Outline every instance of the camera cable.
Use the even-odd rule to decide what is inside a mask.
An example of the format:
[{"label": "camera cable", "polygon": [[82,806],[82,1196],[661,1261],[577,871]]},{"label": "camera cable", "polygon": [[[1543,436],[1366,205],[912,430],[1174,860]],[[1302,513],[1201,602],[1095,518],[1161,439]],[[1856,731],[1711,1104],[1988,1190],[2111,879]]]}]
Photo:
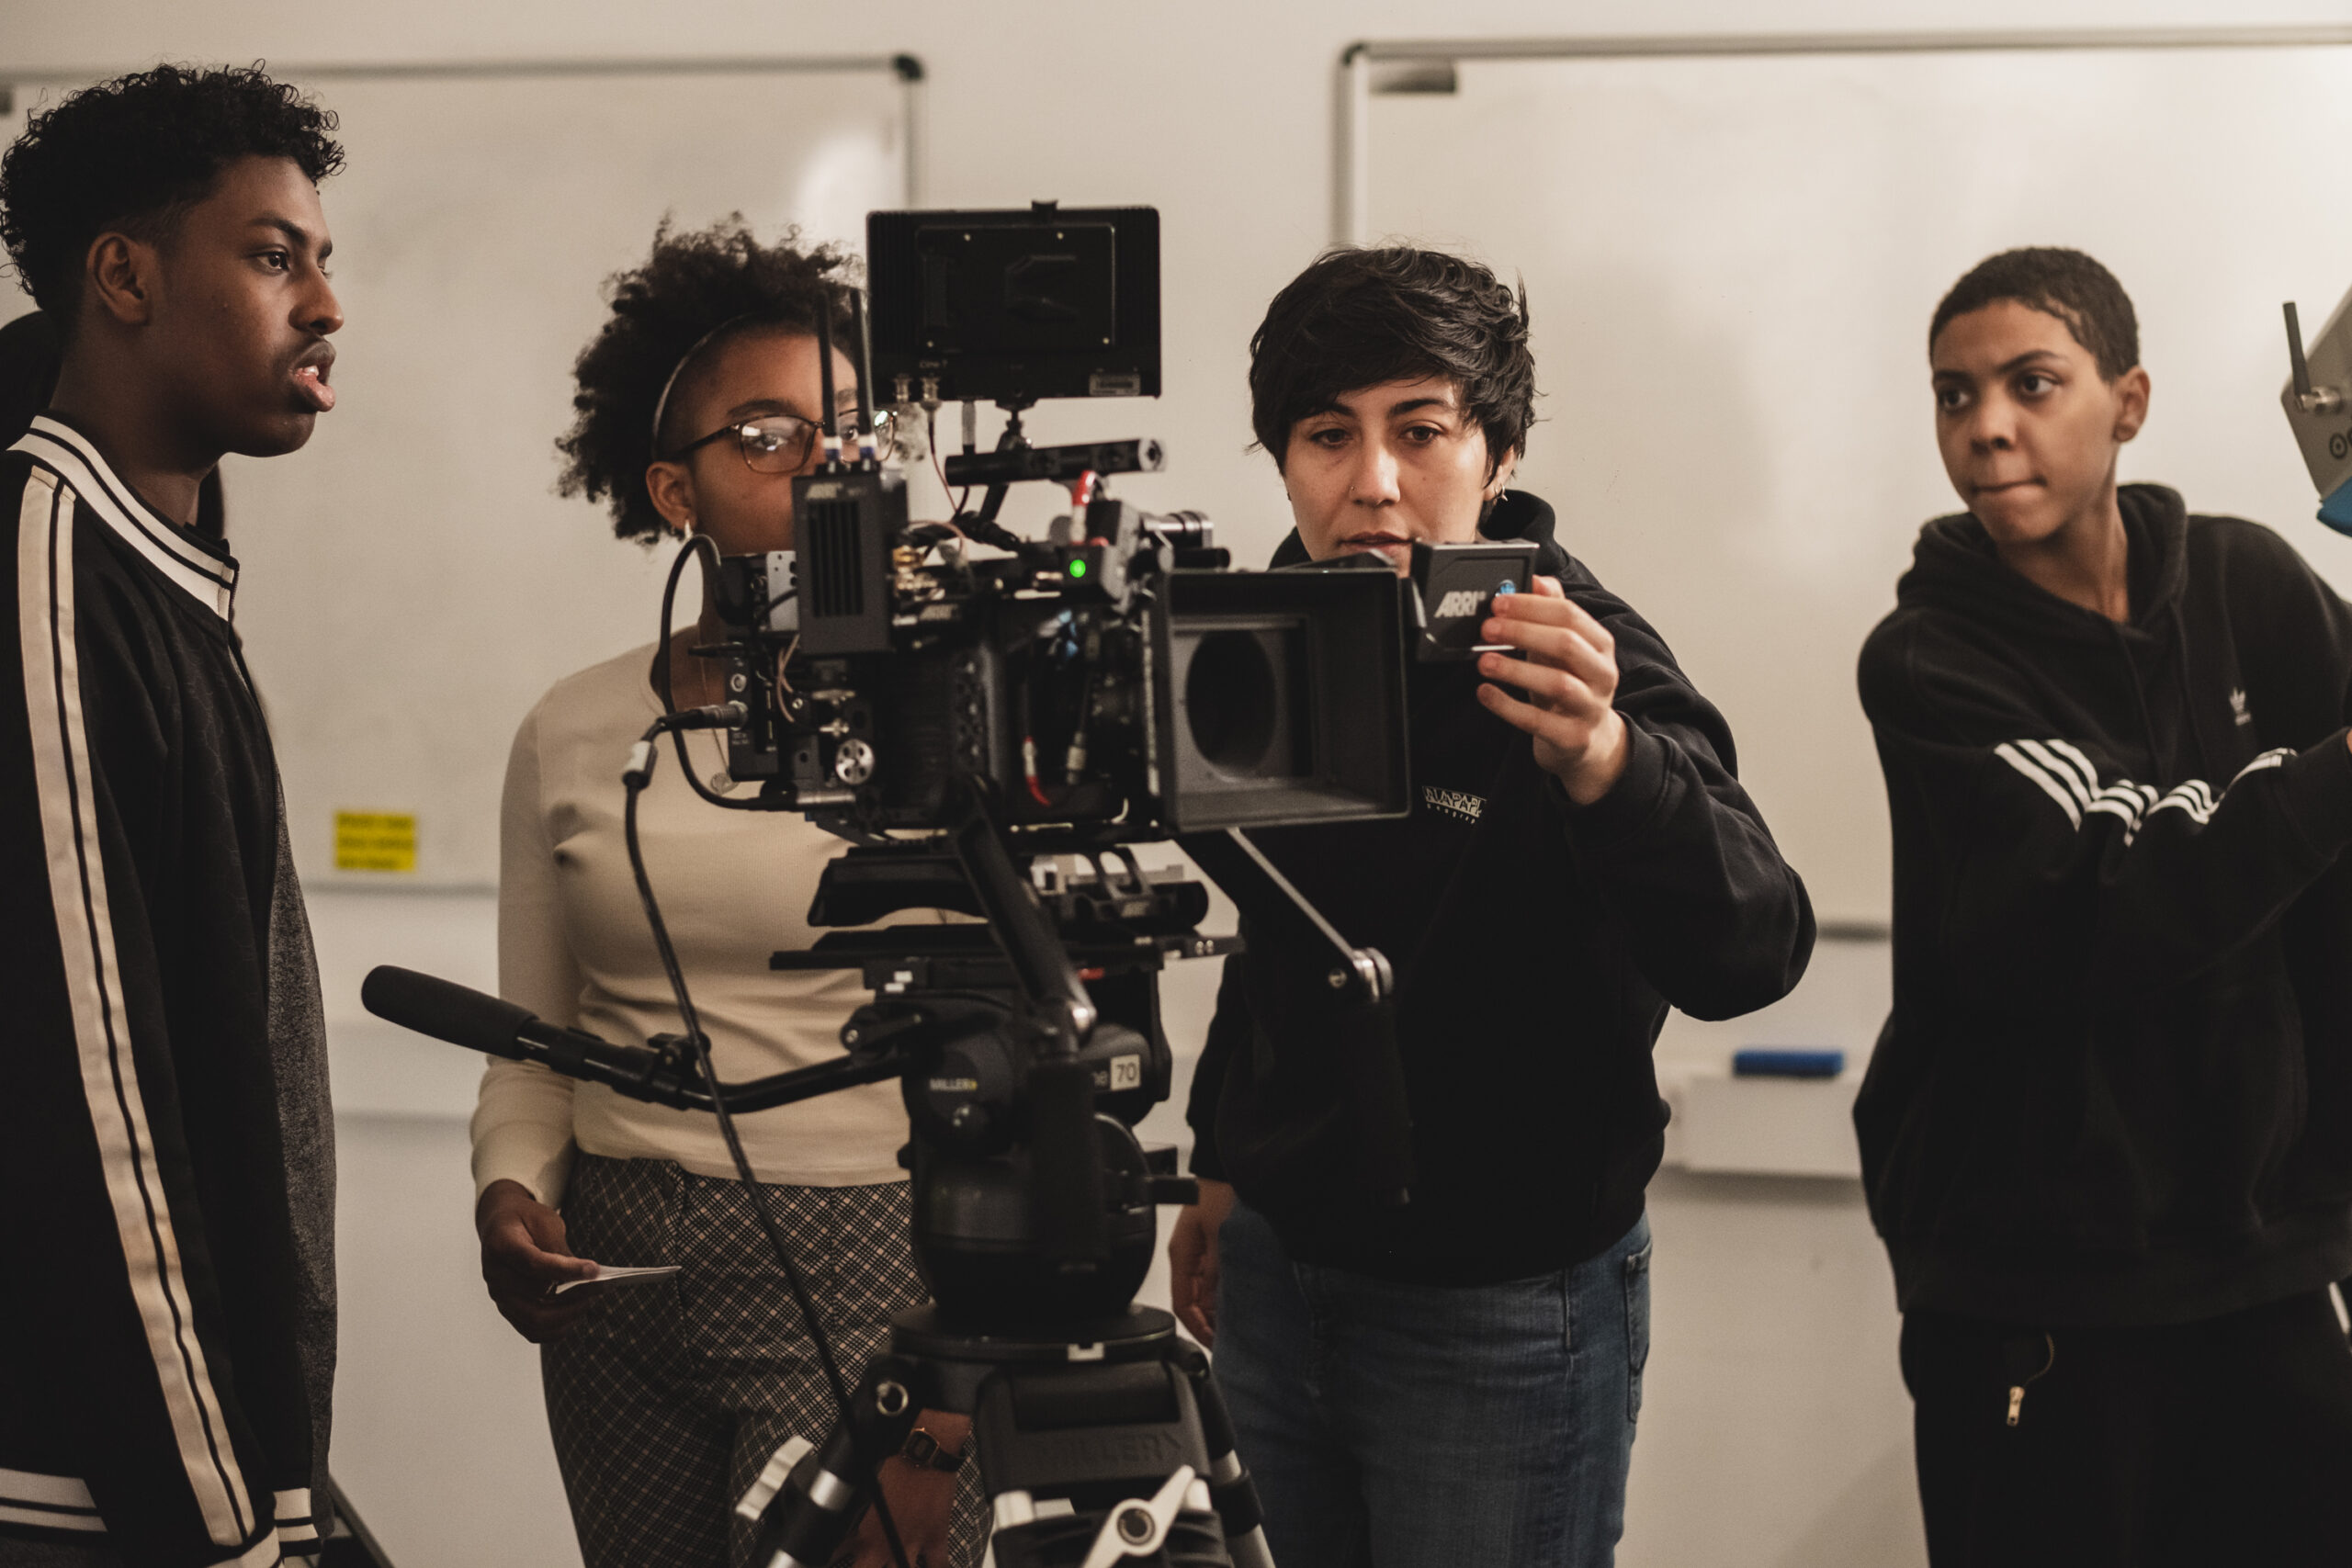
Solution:
[{"label": "camera cable", "polygon": [[[927,447],[944,495],[951,489],[938,451],[936,436],[936,410],[926,412],[925,435]],[[971,487],[966,486],[951,503],[954,513],[959,516],[965,512]]]},{"label": "camera cable", "polygon": [[[707,581],[716,576],[718,559],[716,544],[704,535],[695,534],[688,538],[673,561],[664,582],[660,624],[662,634],[654,661],[658,692],[666,717],[679,714],[675,701],[672,671],[672,617],[676,590],[688,558],[702,558]],[[707,803],[727,809],[752,811],[768,809],[757,799],[729,799],[710,788],[696,773],[688,751],[685,730],[697,728],[718,728],[714,725],[659,724],[646,733],[649,739],[666,728],[672,736],[681,771],[696,795]],[[770,596],[753,608],[751,618],[755,626],[770,608],[794,594],[790,590]]]}]

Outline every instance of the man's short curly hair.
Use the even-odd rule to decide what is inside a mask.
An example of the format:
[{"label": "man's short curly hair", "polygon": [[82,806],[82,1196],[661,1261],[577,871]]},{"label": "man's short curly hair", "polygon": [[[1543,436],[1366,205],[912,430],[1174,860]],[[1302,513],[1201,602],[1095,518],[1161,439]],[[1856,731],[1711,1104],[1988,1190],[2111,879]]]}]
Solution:
[{"label": "man's short curly hair", "polygon": [[270,79],[260,66],[200,70],[165,64],[85,88],[30,118],[23,133],[0,159],[0,236],[19,280],[69,334],[78,311],[82,276],[90,245],[102,232],[118,231],[157,244],[167,241],[181,216],[209,193],[224,168],[247,156],[291,159],[315,185],[341,169],[345,155],[333,137],[337,118],[290,85]]},{"label": "man's short curly hair", "polygon": [[696,377],[684,362],[691,353],[699,367],[712,363],[712,351],[741,334],[771,330],[813,334],[821,311],[829,316],[837,343],[847,348],[852,329],[846,284],[857,279],[854,259],[831,244],[801,248],[795,230],[775,245],[762,245],[738,213],[703,231],[676,234],[665,220],[645,264],[611,276],[605,287],[612,314],[575,364],[574,424],[556,444],[566,461],[558,486],[561,493],[607,503],[616,536],[652,542],[668,529],[646,489],[645,469],[656,457],[653,418],[662,389],[682,370],[663,413],[662,449],[692,437],[676,428]]},{"label": "man's short curly hair", "polygon": [[2140,354],[2135,309],[2118,279],[2099,261],[2078,250],[2051,247],[2028,247],[1999,253],[1977,264],[1946,294],[1930,321],[1929,352],[1946,326],[1955,318],[2007,299],[2062,321],[2080,345],[2093,355],[2102,378],[2110,383],[2139,365]]},{"label": "man's short curly hair", "polygon": [[1485,434],[1490,469],[1523,449],[1536,394],[1525,288],[1513,290],[1476,262],[1439,252],[1399,246],[1335,249],[1319,257],[1275,297],[1251,342],[1250,378],[1253,427],[1258,442],[1282,464],[1295,423],[1332,407],[1344,393],[1391,381],[1442,376],[1456,384],[1464,407]]}]

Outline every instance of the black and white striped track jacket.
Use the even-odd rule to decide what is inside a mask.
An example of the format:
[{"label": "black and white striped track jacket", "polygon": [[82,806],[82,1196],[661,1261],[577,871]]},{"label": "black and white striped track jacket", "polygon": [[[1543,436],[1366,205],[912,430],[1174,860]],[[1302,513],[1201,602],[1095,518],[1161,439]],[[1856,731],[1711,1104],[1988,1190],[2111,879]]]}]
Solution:
[{"label": "black and white striped track jacket", "polygon": [[47,415],[0,460],[0,502],[13,538],[4,570],[17,628],[0,649],[0,951],[6,962],[0,1068],[0,1532],[105,1545],[140,1565],[268,1564],[319,1550],[311,1489],[322,1485],[334,1350],[332,1137],[315,963],[290,859],[271,742],[231,621],[236,562],[143,504],[84,434]]}]

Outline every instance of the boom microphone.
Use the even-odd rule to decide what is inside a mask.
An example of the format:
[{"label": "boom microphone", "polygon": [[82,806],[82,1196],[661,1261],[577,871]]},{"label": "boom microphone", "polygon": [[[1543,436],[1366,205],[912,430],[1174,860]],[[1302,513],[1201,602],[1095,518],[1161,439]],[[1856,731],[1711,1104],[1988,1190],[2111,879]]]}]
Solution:
[{"label": "boom microphone", "polygon": [[613,1043],[584,1032],[554,1025],[515,1004],[447,980],[386,964],[373,969],[362,983],[362,1005],[376,1015],[434,1038],[509,1059],[530,1061],[647,1101],[685,1109],[709,1109],[708,1092],[682,1075],[680,1065],[658,1050]]},{"label": "boom microphone", "polygon": [[[712,1111],[712,1093],[683,1054],[611,1042],[583,1031],[555,1025],[515,1004],[439,977],[384,964],[370,971],[361,987],[362,1006],[380,1018],[436,1039],[505,1058],[536,1063],[557,1072],[643,1101],[687,1110]],[[898,1076],[902,1063],[894,1051],[850,1057],[720,1088],[731,1111],[751,1112]],[[656,1046],[675,1037],[656,1036]]]},{"label": "boom microphone", "polygon": [[362,1005],[373,1014],[428,1036],[495,1055],[522,1060],[527,1054],[522,1040],[526,1029],[550,1027],[521,1006],[444,979],[395,966],[384,965],[374,968],[365,978],[361,991]]}]

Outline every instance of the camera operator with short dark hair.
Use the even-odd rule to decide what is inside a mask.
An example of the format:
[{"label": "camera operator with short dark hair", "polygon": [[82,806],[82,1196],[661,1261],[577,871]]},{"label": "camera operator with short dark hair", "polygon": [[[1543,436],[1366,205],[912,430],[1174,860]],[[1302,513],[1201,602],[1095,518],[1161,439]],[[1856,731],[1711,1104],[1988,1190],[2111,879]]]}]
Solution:
[{"label": "camera operator with short dark hair", "polygon": [[1190,1104],[1204,1201],[1181,1217],[1170,1248],[1180,1314],[1214,1348],[1245,1460],[1263,1494],[1269,1542],[1283,1565],[1606,1564],[1618,1539],[1647,1340],[1649,1237],[1643,1191],[1661,1156],[1664,1119],[1649,1054],[1669,1004],[1702,1018],[1729,1018],[1778,1000],[1802,976],[1815,936],[1809,900],[1735,775],[1731,734],[1648,624],[1557,546],[1548,505],[1506,488],[1524,445],[1535,387],[1524,299],[1476,264],[1428,251],[1391,248],[1328,254],[1277,296],[1252,343],[1253,424],[1283,473],[1297,526],[1276,566],[1373,550],[1405,570],[1413,543],[1527,538],[1540,545],[1538,592],[1497,597],[1482,639],[1524,654],[1415,666],[1408,675],[1414,805],[1408,819],[1261,832],[1268,857],[1354,942],[1390,960],[1416,1173],[1409,1204],[1385,1208],[1357,1182],[1331,1000],[1321,964],[1261,940],[1229,961]]}]

